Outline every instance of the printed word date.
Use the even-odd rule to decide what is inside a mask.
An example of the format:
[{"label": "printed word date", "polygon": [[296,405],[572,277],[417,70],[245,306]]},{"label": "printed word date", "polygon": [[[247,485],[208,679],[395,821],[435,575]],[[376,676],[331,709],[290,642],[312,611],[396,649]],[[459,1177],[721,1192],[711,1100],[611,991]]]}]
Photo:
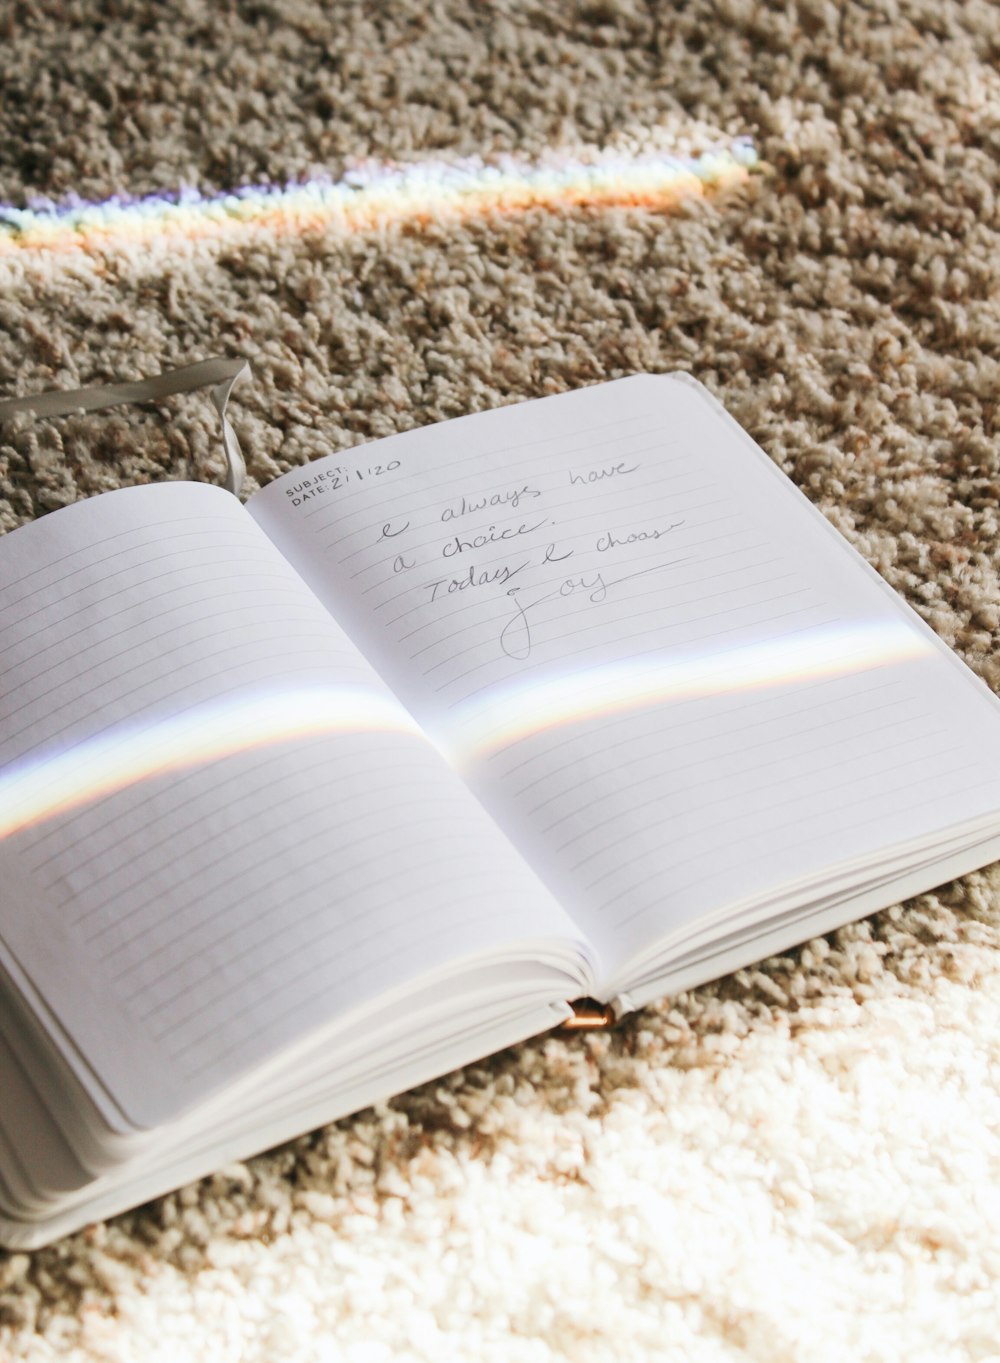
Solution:
[{"label": "printed word date", "polygon": [[339,466],[333,469],[320,471],[285,489],[285,494],[295,507],[308,501],[332,492],[349,483],[358,483],[376,479],[399,468],[401,460],[395,459],[383,464],[374,464],[367,466]]}]

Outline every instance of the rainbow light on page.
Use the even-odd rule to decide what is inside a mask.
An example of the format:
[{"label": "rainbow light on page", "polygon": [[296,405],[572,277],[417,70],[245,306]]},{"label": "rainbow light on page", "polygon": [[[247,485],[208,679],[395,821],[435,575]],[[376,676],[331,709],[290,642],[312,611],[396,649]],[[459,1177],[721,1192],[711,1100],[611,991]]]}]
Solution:
[{"label": "rainbow light on page", "polygon": [[205,704],[186,713],[142,724],[125,724],[59,752],[14,766],[0,777],[0,839],[139,783],[268,746],[336,735],[375,733],[420,734],[417,724],[398,702],[377,692],[332,687],[296,689]]},{"label": "rainbow light on page", "polygon": [[527,676],[493,688],[459,706],[443,743],[454,766],[465,770],[515,743],[546,732],[611,716],[684,701],[774,688],[855,673],[930,657],[936,652],[935,642],[902,620],[896,626],[875,622],[819,629],[789,638],[742,646],[712,654],[668,660],[663,654],[627,662],[602,664],[583,670],[534,680]]},{"label": "rainbow light on page", "polygon": [[374,162],[359,165],[339,180],[318,177],[282,186],[249,186],[211,195],[183,189],[134,198],[119,195],[98,203],[71,199],[61,204],[43,202],[24,209],[0,205],[0,256],[33,251],[99,251],[161,241],[218,239],[261,232],[289,234],[338,230],[344,233],[369,232],[394,223],[460,221],[491,213],[513,213],[540,208],[635,206],[661,210],[688,198],[744,181],[759,159],[750,138],[737,138],[693,157],[658,152],[632,155],[602,152],[580,157],[552,155],[534,163],[514,156],[499,156],[487,162],[479,158],[397,165]]}]

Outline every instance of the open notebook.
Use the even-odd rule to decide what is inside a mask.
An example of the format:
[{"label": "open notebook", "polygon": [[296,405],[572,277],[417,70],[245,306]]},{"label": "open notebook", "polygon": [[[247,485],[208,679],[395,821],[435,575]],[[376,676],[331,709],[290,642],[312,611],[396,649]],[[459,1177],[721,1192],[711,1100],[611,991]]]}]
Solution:
[{"label": "open notebook", "polygon": [[0,540],[0,1240],[29,1247],[553,1026],[584,996],[625,1012],[842,924],[1000,856],[1000,704],[850,547],[694,380],[641,376],[452,421],[339,453],[278,479],[243,505],[218,487],[175,482],[113,492],[59,511]]}]

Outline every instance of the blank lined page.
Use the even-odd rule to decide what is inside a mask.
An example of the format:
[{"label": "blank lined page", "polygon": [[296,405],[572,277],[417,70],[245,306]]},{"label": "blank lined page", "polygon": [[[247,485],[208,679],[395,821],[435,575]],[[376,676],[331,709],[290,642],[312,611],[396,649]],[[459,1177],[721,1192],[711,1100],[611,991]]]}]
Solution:
[{"label": "blank lined page", "polygon": [[684,377],[640,377],[479,415],[385,440],[288,475],[251,500],[251,512],[337,614],[516,843],[598,945],[609,977],[630,955],[690,922],[790,883],[1000,808],[998,704],[848,546],[698,385]]},{"label": "blank lined page", "polygon": [[5,958],[26,975],[82,1051],[85,1062],[135,1124],[156,1124],[310,1027],[428,967],[518,936],[573,929],[349,640],[234,498],[217,489],[185,483],[117,492],[62,511],[0,541],[0,867],[5,883],[0,932]]}]

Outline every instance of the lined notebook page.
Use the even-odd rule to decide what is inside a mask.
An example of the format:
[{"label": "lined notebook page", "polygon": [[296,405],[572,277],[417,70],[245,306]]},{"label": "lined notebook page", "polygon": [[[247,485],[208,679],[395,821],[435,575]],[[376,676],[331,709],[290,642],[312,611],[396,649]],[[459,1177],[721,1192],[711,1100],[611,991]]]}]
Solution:
[{"label": "lined notebook page", "polygon": [[687,379],[642,377],[487,413],[381,441],[284,477],[251,500],[250,511],[324,598],[600,949],[609,978],[632,955],[696,920],[822,870],[1000,807],[998,704],[964,671],[700,387]]},{"label": "lined notebook page", "polygon": [[170,484],[115,493],[67,509],[0,541],[0,873],[4,878],[0,939],[6,958],[28,976],[123,1110],[140,1126],[158,1122],[322,1020],[458,953],[572,928],[348,639],[234,498],[216,488]]}]

